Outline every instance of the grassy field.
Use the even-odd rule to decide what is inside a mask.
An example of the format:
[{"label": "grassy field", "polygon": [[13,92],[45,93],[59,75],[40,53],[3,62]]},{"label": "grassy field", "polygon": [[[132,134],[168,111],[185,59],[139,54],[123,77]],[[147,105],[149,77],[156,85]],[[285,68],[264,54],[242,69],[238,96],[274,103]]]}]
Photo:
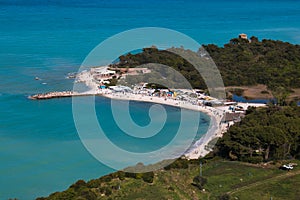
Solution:
[{"label": "grassy field", "polygon": [[[176,199],[180,200],[189,199],[211,199],[209,200],[220,199],[220,195],[229,195],[231,199],[241,199],[249,200],[253,199],[257,200],[270,199],[275,200],[288,199],[290,200],[299,199],[300,193],[300,161],[292,161],[298,163],[298,167],[291,171],[284,171],[277,169],[280,164],[256,165],[245,163],[220,160],[214,160],[203,164],[203,177],[207,178],[208,182],[204,186],[204,190],[200,190],[196,187],[192,185],[193,178],[199,174],[199,168],[198,164],[190,164],[187,169],[156,170],[153,183],[147,183],[140,179],[126,178],[123,180],[116,179],[103,183],[98,186],[91,188],[84,186],[74,192],[74,188],[70,188],[64,192],[53,195],[48,199],[66,199],[71,197],[66,194],[77,193],[76,199],[86,199],[87,191],[91,191],[97,196],[96,199],[118,199],[122,200],[143,199],[167,199]],[[111,193],[106,195],[101,193],[101,188],[112,188]],[[84,194],[78,196],[78,194]]]},{"label": "grassy field", "polygon": [[240,189],[231,193],[231,194],[234,198],[243,199],[250,199],[248,200],[255,199],[268,200],[272,198],[273,199],[290,199],[288,200],[295,199],[300,199],[300,172],[299,170],[295,172],[289,172],[279,176],[276,176],[267,180],[254,183],[255,184],[248,185],[242,188],[238,188]]}]

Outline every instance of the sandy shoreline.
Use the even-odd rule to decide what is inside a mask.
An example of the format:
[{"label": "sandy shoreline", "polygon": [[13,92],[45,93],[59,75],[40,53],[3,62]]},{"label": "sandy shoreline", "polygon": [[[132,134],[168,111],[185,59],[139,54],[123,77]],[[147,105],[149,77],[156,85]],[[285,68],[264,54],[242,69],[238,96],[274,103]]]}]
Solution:
[{"label": "sandy shoreline", "polygon": [[[221,138],[228,128],[229,123],[222,123],[222,119],[229,110],[229,106],[211,107],[197,104],[187,101],[176,100],[172,98],[161,97],[151,96],[143,94],[130,93],[120,92],[113,92],[109,89],[100,89],[99,91],[98,85],[93,79],[92,74],[88,71],[78,74],[77,80],[84,83],[91,89],[85,93],[87,94],[94,95],[100,95],[108,98],[122,100],[130,100],[144,102],[149,102],[159,104],[163,104],[182,108],[201,112],[207,114],[210,118],[210,125],[207,132],[197,141],[192,145],[188,151],[183,154],[188,159],[198,159],[199,157],[203,157],[209,153],[212,150],[205,147],[213,140],[216,138]],[[248,106],[252,106],[256,107],[265,106],[265,104],[258,104],[238,103],[239,106],[243,107],[244,110],[246,110]]]},{"label": "sandy shoreline", "polygon": [[[229,106],[224,106],[212,107],[198,104],[194,102],[190,101],[175,100],[174,98],[170,97],[163,97],[151,96],[143,94],[130,93],[122,92],[113,92],[109,89],[99,89],[96,84],[88,84],[88,86],[93,89],[83,92],[66,91],[62,92],[55,92],[30,96],[28,97],[31,99],[44,99],[65,97],[88,96],[101,96],[112,99],[123,100],[129,100],[134,101],[147,102],[172,106],[190,110],[198,111],[207,114],[210,118],[210,125],[207,132],[186,151],[183,155],[188,159],[197,159],[206,155],[212,150],[211,148],[214,144],[211,143],[211,141],[217,142],[216,138],[220,138],[224,135],[222,134],[227,131],[228,127],[234,123],[233,121],[224,124],[222,119],[226,116],[226,112],[230,112]],[[251,103],[238,103],[238,106],[243,108],[243,110],[246,110],[248,106],[252,106],[257,107],[266,106],[265,104]]]},{"label": "sandy shoreline", "polygon": [[201,112],[206,114],[210,117],[211,121],[210,122],[210,126],[207,131],[199,140],[194,143],[191,147],[184,155],[187,159],[196,159],[205,156],[210,152],[204,147],[212,140],[218,137],[222,137],[223,132],[226,131],[226,124],[222,124],[221,121],[225,112],[216,108],[196,105],[194,105],[188,102],[184,101],[175,100],[170,98],[164,99],[166,98],[159,97],[147,96],[139,94],[123,93],[102,93],[102,96],[112,99],[125,100],[130,100],[144,102],[148,102],[167,105]]}]

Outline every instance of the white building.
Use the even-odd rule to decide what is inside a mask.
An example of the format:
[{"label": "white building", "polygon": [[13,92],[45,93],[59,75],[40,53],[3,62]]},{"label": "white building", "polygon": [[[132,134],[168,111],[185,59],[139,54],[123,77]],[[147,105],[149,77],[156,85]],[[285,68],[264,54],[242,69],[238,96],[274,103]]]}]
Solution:
[{"label": "white building", "polygon": [[109,70],[107,66],[104,67],[92,68],[91,71],[90,70],[92,77],[93,75],[94,80],[99,81],[101,83],[107,82],[107,80],[111,79],[115,76],[117,75],[116,72],[117,71]]}]

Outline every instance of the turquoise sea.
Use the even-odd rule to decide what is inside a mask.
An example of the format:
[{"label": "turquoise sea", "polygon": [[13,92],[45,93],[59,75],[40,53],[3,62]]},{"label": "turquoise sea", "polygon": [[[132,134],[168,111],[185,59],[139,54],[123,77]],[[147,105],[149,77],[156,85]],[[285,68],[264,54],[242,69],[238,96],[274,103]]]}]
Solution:
[{"label": "turquoise sea", "polygon": [[[230,1],[214,0],[209,1],[201,0],[197,1],[187,0],[150,0],[129,1],[115,0],[108,1],[102,0],[97,1],[71,0],[64,1],[54,0],[0,0],[0,142],[0,199],[16,198],[23,199],[32,199],[39,196],[44,196],[56,191],[65,189],[76,180],[80,179],[89,180],[113,171],[93,158],[81,143],[77,134],[73,120],[71,99],[55,99],[47,101],[31,101],[27,99],[27,95],[41,92],[72,89],[72,80],[65,79],[67,73],[76,71],[88,53],[97,45],[108,37],[129,29],[141,27],[162,27],[177,30],[193,38],[200,44],[214,43],[220,45],[227,43],[230,39],[243,32],[261,38],[266,38],[282,40],[296,44],[300,44],[300,2],[296,0],[281,1],[277,0]],[[147,103],[132,102],[131,111],[137,123],[144,124],[148,123]],[[173,118],[166,126],[170,128],[176,126],[176,117],[180,110],[176,108],[165,106]],[[199,126],[199,137],[207,130],[209,123],[209,118],[202,114]],[[100,97],[96,97],[96,110],[108,106],[110,101]],[[164,140],[157,140],[147,147],[152,148],[163,144]],[[38,81],[33,78],[37,76],[43,79]],[[122,145],[122,137],[116,140]]]}]

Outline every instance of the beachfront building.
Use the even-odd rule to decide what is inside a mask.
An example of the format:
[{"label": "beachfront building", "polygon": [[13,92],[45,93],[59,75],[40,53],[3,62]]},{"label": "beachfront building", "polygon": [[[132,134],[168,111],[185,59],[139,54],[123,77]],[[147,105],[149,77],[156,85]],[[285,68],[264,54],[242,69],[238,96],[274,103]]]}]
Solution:
[{"label": "beachfront building", "polygon": [[105,67],[93,68],[91,69],[90,72],[94,80],[95,80],[100,83],[104,83],[108,81],[108,80],[113,78],[116,77],[117,77],[116,71],[110,70],[109,71],[108,66],[103,66]]},{"label": "beachfront building", "polygon": [[131,93],[132,95],[133,91],[130,87],[119,85],[115,86],[109,86],[109,90],[110,88],[111,92],[116,93],[123,93],[121,94]]},{"label": "beachfront building", "polygon": [[128,68],[111,68],[109,69],[117,71],[121,73],[123,77],[128,75],[132,75],[132,76],[136,75],[140,75],[144,74],[151,73],[151,70],[147,68],[133,68],[135,67],[131,68],[127,67]]},{"label": "beachfront building", "polygon": [[229,127],[233,125],[234,123],[242,121],[240,120],[245,117],[245,114],[243,113],[238,113],[226,112],[221,120],[221,123],[223,123],[227,124],[227,127]]},{"label": "beachfront building", "polygon": [[110,70],[109,71],[108,67],[100,67],[98,68],[93,68],[91,69],[91,73],[98,76],[102,78],[109,78],[115,75],[116,75],[116,71]]}]

